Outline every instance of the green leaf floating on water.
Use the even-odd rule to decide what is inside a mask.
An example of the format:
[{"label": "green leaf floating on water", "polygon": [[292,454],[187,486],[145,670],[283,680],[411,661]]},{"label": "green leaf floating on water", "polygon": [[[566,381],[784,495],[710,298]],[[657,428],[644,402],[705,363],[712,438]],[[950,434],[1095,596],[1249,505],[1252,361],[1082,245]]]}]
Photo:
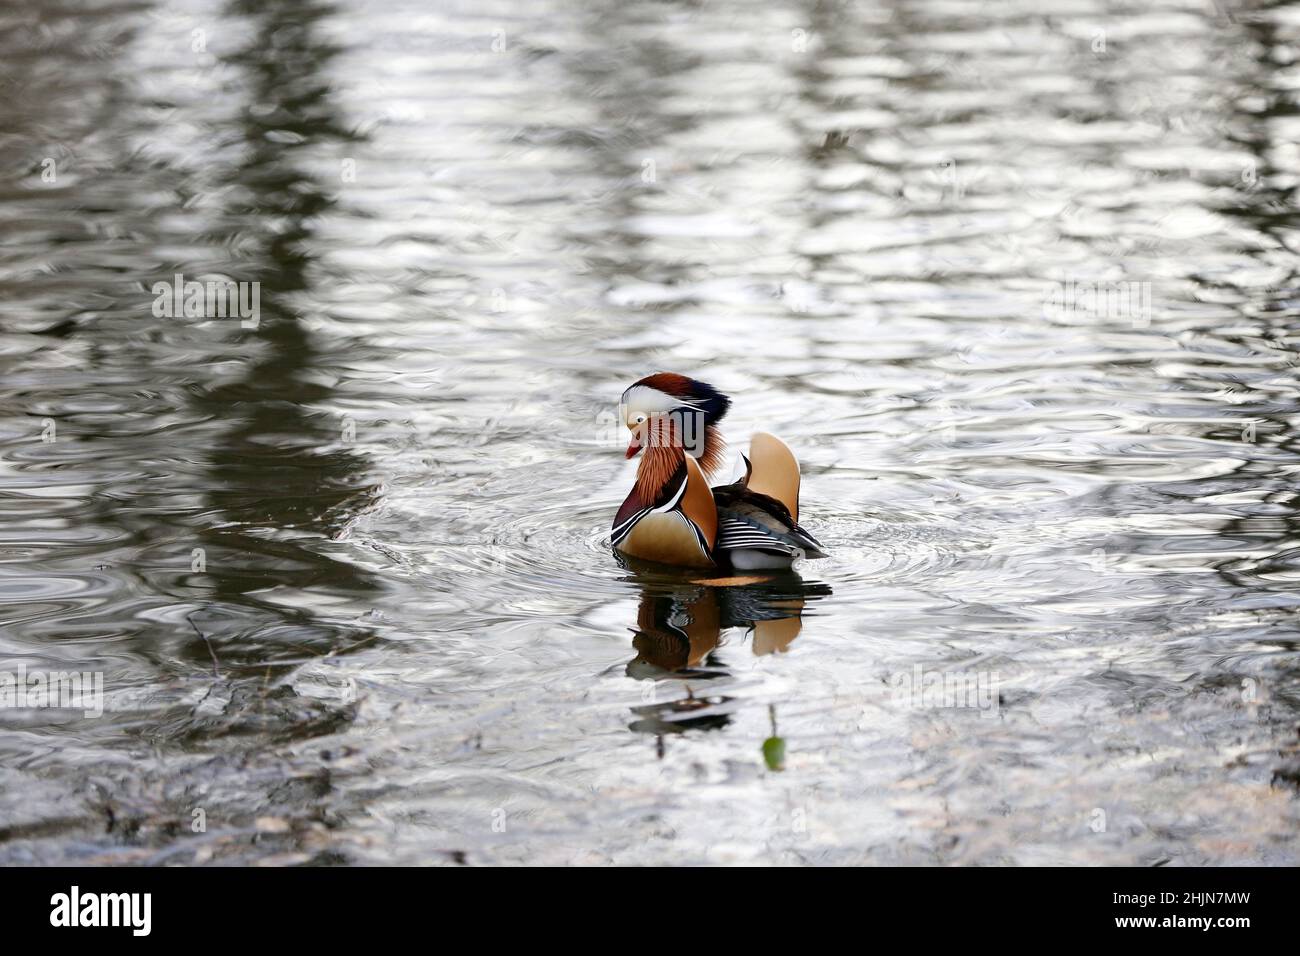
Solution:
[{"label": "green leaf floating on water", "polygon": [[765,763],[770,770],[777,771],[783,770],[785,755],[785,742],[783,738],[778,736],[773,736],[768,738],[763,742],[762,747]]}]

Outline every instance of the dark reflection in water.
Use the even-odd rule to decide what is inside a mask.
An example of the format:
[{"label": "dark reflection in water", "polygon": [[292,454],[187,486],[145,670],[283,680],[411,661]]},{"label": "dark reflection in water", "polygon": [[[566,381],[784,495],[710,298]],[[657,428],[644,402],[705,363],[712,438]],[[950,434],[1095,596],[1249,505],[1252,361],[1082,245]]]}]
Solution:
[{"label": "dark reflection in water", "polygon": [[[679,682],[686,688],[686,696],[633,708],[638,719],[630,726],[635,731],[658,734],[725,727],[729,721],[730,696],[698,694],[692,687],[732,676],[719,649],[725,630],[745,629],[741,640],[757,656],[787,652],[801,632],[807,604],[832,593],[826,584],[805,582],[798,574],[686,580],[664,579],[662,571],[633,579],[641,593],[632,643],[637,655],[627,666],[627,675],[649,683],[653,694],[661,681]],[[621,563],[633,564],[629,559],[619,556]]]},{"label": "dark reflection in water", "polygon": [[[246,95],[236,129],[243,142],[241,161],[225,170],[223,186],[240,204],[223,212],[229,229],[212,236],[214,241],[253,250],[244,279],[260,281],[262,322],[255,336],[261,349],[242,375],[190,396],[198,412],[227,424],[206,454],[207,527],[199,533],[208,556],[204,582],[216,600],[237,602],[273,613],[276,625],[294,624],[281,654],[291,659],[357,644],[364,632],[317,626],[310,611],[285,621],[282,610],[261,604],[256,594],[272,586],[338,589],[361,599],[379,585],[352,564],[335,560],[291,539],[270,539],[256,532],[267,527],[331,536],[339,532],[371,495],[366,463],[346,446],[348,423],[317,411],[332,396],[319,349],[305,329],[294,295],[310,287],[313,228],[336,205],[334,195],[305,168],[304,156],[324,143],[354,138],[339,122],[326,79],[337,48],[321,39],[318,23],[337,10],[332,3],[233,3],[229,15],[249,18],[254,31],[248,45],[223,59],[247,79],[240,84]],[[266,667],[269,652],[267,634],[255,633],[248,638],[217,639],[225,665]]]}]

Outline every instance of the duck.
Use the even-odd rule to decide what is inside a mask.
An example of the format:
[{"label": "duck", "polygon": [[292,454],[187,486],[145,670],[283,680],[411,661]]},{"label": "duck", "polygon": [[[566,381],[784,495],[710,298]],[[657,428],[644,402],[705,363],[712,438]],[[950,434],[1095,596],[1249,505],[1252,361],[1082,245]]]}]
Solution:
[{"label": "duck", "polygon": [[788,571],[797,560],[827,557],[819,542],[799,524],[800,467],[791,449],[775,436],[762,431],[752,436],[748,455],[742,456],[746,475],[732,484],[711,487],[709,480],[725,464],[725,443],[718,426],[732,405],[730,398],[708,383],[677,373],[659,372],[639,380],[625,390],[620,399],[620,417],[631,433],[626,459],[641,456],[634,485],[614,518],[610,544],[621,555],[656,564],[690,568],[741,571]]}]

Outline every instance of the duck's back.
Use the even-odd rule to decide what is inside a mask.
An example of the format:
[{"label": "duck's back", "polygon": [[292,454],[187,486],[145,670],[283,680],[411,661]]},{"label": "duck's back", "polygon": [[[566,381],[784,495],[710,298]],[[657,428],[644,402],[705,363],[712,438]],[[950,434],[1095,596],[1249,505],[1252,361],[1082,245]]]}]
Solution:
[{"label": "duck's back", "polygon": [[746,570],[787,568],[799,557],[813,559],[827,556],[817,540],[797,523],[784,503],[770,496],[753,490],[743,481],[713,489],[718,515],[718,536],[713,550],[725,557],[735,569]]}]

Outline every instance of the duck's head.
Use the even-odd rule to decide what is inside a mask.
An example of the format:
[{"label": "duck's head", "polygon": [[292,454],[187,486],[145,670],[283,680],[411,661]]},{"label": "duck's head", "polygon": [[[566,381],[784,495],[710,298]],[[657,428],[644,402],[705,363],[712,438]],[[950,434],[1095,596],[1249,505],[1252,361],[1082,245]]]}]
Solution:
[{"label": "duck's head", "polygon": [[706,474],[716,469],[721,463],[723,444],[716,427],[730,407],[731,400],[711,385],[679,374],[663,372],[646,377],[631,385],[623,394],[619,404],[622,417],[632,436],[625,456],[630,459],[647,447],[680,447],[693,457],[698,458]]}]

